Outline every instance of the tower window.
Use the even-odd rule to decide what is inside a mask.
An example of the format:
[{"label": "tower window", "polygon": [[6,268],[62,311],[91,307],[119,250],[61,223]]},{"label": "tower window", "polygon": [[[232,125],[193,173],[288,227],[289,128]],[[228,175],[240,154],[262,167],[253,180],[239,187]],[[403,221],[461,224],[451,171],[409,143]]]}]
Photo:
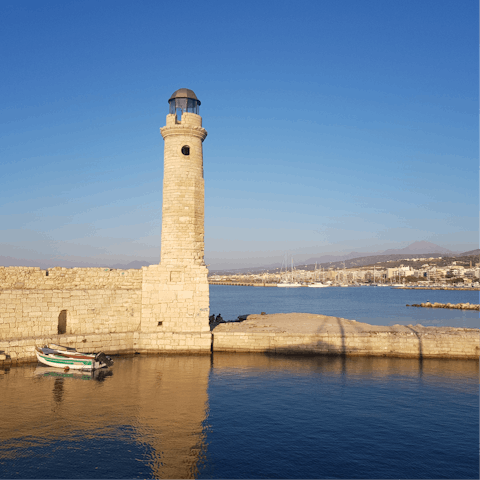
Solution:
[{"label": "tower window", "polygon": [[188,146],[183,146],[181,150],[182,154],[186,156],[188,156],[190,153],[190,147]]}]

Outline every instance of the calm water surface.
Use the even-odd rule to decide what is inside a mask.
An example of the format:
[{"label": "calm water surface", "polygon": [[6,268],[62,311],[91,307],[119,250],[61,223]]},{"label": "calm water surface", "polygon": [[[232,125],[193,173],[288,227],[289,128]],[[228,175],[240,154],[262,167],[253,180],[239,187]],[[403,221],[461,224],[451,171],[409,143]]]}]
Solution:
[{"label": "calm water surface", "polygon": [[221,314],[226,321],[236,319],[239,315],[264,312],[269,313],[284,313],[297,312],[330,315],[359,321],[376,325],[411,324],[421,324],[425,326],[443,326],[479,328],[479,311],[406,307],[407,304],[419,304],[427,301],[445,303],[479,303],[479,291],[400,290],[387,287],[365,287],[291,288],[222,286],[213,284],[210,288],[210,313]]},{"label": "calm water surface", "polygon": [[[260,354],[216,354],[208,356],[117,357],[113,368],[91,374],[70,374],[33,364],[0,370],[0,478],[448,478],[479,478],[479,364],[475,361],[414,359],[272,356]],[[429,301],[478,303],[478,292],[406,291],[371,288],[288,289],[215,286],[211,288],[211,311],[232,319],[244,313],[302,312],[321,313],[380,324],[408,323],[478,327],[478,312],[405,308],[405,304]]]},{"label": "calm water surface", "polygon": [[0,372],[0,478],[478,478],[479,412],[478,383],[478,362],[471,361],[322,357],[287,357],[256,354],[215,354],[211,356],[141,356],[118,358],[109,372],[64,375],[32,364]]}]

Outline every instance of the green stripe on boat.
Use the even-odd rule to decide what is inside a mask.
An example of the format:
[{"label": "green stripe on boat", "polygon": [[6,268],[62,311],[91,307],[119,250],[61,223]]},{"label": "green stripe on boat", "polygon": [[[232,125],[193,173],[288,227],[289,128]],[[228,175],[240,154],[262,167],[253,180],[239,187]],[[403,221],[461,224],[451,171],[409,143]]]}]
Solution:
[{"label": "green stripe on boat", "polygon": [[87,360],[74,360],[62,358],[63,359],[58,359],[42,355],[41,355],[45,360],[54,363],[64,364],[73,365],[77,364],[90,365],[92,364],[92,362]]}]

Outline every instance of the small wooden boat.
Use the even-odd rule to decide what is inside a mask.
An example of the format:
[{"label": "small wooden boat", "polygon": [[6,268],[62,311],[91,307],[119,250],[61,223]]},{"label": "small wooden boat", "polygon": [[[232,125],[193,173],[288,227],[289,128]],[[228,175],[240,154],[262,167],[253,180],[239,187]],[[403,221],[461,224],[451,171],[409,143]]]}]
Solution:
[{"label": "small wooden boat", "polygon": [[[102,352],[95,354],[78,352],[74,349],[57,345],[50,344],[49,346],[44,346],[43,348],[35,347],[35,352],[39,362],[49,366],[65,369],[84,370],[95,370],[113,365],[113,360]],[[51,348],[53,347],[61,347],[59,348]]]}]

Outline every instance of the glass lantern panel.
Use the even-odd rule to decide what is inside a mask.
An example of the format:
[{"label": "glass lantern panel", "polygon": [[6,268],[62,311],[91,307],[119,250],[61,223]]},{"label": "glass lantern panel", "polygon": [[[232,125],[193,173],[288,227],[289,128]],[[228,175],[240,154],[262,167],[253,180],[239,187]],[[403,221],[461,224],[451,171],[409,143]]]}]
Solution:
[{"label": "glass lantern panel", "polygon": [[169,101],[169,114],[176,114],[178,119],[180,120],[183,112],[188,112],[192,113],[199,114],[199,109],[198,100],[186,98],[176,98]]},{"label": "glass lantern panel", "polygon": [[194,99],[187,99],[187,112],[198,114],[198,101]]}]

